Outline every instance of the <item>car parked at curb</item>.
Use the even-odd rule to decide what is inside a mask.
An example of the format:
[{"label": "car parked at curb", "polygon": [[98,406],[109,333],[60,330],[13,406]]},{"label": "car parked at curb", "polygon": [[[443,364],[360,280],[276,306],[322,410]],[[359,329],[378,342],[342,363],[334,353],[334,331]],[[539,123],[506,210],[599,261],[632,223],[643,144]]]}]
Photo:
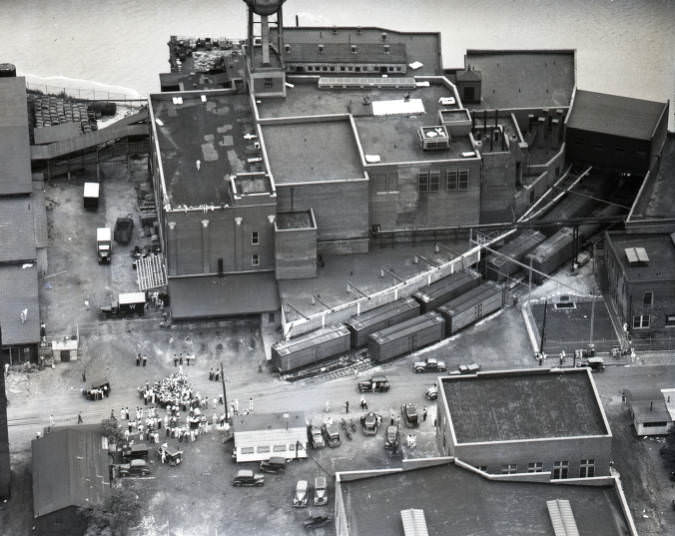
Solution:
[{"label": "car parked at curb", "polygon": [[321,427],[313,425],[308,425],[308,440],[311,447],[317,449],[326,447],[325,441],[323,437]]},{"label": "car parked at curb", "polygon": [[286,459],[282,457],[272,457],[267,460],[264,460],[260,462],[259,468],[261,472],[274,474],[279,473],[285,471],[286,467]]},{"label": "car parked at curb", "polygon": [[124,463],[117,466],[118,467],[119,475],[122,477],[135,476],[147,476],[151,474],[151,470],[146,460],[142,459],[131,459],[128,463]]},{"label": "car parked at curb", "polygon": [[327,481],[326,477],[322,476],[318,476],[314,479],[314,483],[313,504],[316,506],[322,506],[328,504],[328,492]]},{"label": "car parked at curb", "polygon": [[292,503],[294,507],[307,507],[309,500],[309,482],[306,480],[298,480],[295,487]]},{"label": "car parked at curb", "polygon": [[386,450],[390,450],[394,453],[398,451],[400,444],[400,440],[399,427],[396,425],[391,425],[387,427],[385,435],[385,442],[384,447]]},{"label": "car parked at curb", "polygon": [[417,427],[419,424],[419,418],[416,404],[411,402],[406,403],[402,404],[401,409],[402,418],[407,427]]},{"label": "car parked at curb", "polygon": [[427,358],[422,361],[415,361],[413,364],[413,368],[416,373],[433,372],[442,372],[448,370],[444,361],[437,360],[436,358]]},{"label": "car parked at curb", "polygon": [[244,469],[237,472],[232,481],[232,485],[235,487],[249,487],[254,486],[258,487],[264,485],[264,475],[259,473],[255,473],[251,470],[246,470]]},{"label": "car parked at curb", "polygon": [[438,392],[439,392],[437,384],[434,383],[426,388],[425,394],[425,398],[430,401],[437,400],[438,396]]},{"label": "car parked at curb", "polygon": [[363,380],[358,382],[358,388],[359,392],[388,392],[390,388],[390,384],[386,376],[380,375],[382,376],[374,376],[367,380]]},{"label": "car parked at curb", "polygon": [[338,425],[335,423],[331,423],[329,424],[324,424],[322,427],[322,431],[326,444],[331,448],[335,448],[340,446],[341,442]]}]

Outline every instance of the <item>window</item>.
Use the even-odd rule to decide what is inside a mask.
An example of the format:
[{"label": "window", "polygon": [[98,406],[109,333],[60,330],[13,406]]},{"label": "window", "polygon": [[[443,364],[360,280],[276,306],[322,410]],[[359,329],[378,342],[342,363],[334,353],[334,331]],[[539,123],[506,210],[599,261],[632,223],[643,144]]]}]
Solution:
[{"label": "window", "polygon": [[562,479],[568,477],[569,464],[567,460],[562,461],[555,461],[553,465],[553,472],[552,479]]},{"label": "window", "polygon": [[345,71],[345,66],[340,66],[340,71],[343,72]]},{"label": "window", "polygon": [[307,71],[313,71],[313,66],[307,66]]},{"label": "window", "polygon": [[259,245],[259,233],[256,231],[255,231],[251,233],[251,244],[254,245]]},{"label": "window", "polygon": [[271,89],[273,86],[273,79],[271,78],[264,78],[264,88],[267,89]]},{"label": "window", "polygon": [[501,472],[503,474],[513,474],[517,473],[517,465],[515,464],[504,464],[506,465],[502,465]]},{"label": "window", "polygon": [[427,172],[420,172],[418,175],[418,188],[419,192],[428,192],[429,190],[429,173]]},{"label": "window", "polygon": [[649,328],[650,322],[650,315],[637,315],[633,317],[633,329],[644,329]]},{"label": "window", "polygon": [[437,192],[439,191],[440,179],[440,171],[433,171],[430,173],[429,186],[429,191],[432,192]]},{"label": "window", "polygon": [[258,446],[257,448],[257,452],[260,453],[269,453],[270,451],[271,450],[269,445],[265,445],[267,446]]},{"label": "window", "polygon": [[532,473],[543,472],[543,462],[530,462],[532,463],[528,463],[528,473]]},{"label": "window", "polygon": [[448,191],[457,191],[457,185],[458,179],[457,181],[458,174],[457,170],[448,170],[446,173],[446,186]]},{"label": "window", "polygon": [[466,191],[468,188],[469,171],[467,170],[460,170],[458,173],[458,190],[461,191]]},{"label": "window", "polygon": [[252,257],[252,261],[251,261],[253,266],[258,266],[260,263],[260,259],[258,254],[253,254]]},{"label": "window", "polygon": [[287,449],[286,445],[274,445],[273,447],[273,451],[276,452],[286,452],[287,450]]},{"label": "window", "polygon": [[675,314],[666,314],[665,319],[665,327],[675,327]]},{"label": "window", "polygon": [[478,468],[480,471],[487,472],[488,470],[488,466],[480,465],[482,466],[478,466]]},{"label": "window", "polygon": [[643,423],[643,426],[646,427],[666,427],[668,423],[664,421],[662,422],[647,422]]},{"label": "window", "polygon": [[653,305],[653,291],[649,291],[644,293],[643,300],[643,305],[647,307],[649,307]]},{"label": "window", "polygon": [[594,477],[594,459],[582,459],[580,463],[580,467],[579,474],[581,478]]},{"label": "window", "polygon": [[304,450],[304,447],[302,443],[298,442],[297,443],[291,444],[289,444],[288,449],[290,451],[295,452],[297,446],[297,451],[301,451]]},{"label": "window", "polygon": [[253,454],[254,452],[254,447],[243,447],[239,449],[240,454]]}]

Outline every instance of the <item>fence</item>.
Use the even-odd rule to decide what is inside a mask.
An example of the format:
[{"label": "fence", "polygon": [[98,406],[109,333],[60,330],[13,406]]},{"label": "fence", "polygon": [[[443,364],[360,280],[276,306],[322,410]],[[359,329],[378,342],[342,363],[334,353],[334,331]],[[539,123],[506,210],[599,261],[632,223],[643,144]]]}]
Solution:
[{"label": "fence", "polygon": [[104,89],[71,87],[42,84],[26,82],[26,89],[29,91],[36,91],[48,95],[64,96],[82,100],[94,100],[124,102],[131,103],[135,102],[140,103],[146,103],[147,99],[137,97],[133,97],[129,94],[122,93],[118,93]]}]

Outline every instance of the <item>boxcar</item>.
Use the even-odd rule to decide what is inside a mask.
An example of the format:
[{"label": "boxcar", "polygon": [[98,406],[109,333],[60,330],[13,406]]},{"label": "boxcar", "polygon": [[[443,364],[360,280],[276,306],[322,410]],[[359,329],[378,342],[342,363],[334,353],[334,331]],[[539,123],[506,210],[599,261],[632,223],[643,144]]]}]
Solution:
[{"label": "boxcar", "polygon": [[444,338],[445,330],[445,321],[437,312],[430,312],[376,332],[370,335],[368,341],[368,346],[370,357],[377,362],[385,361],[417,350],[437,342]]},{"label": "boxcar", "polygon": [[345,323],[351,333],[351,343],[353,348],[357,348],[368,344],[368,336],[373,333],[412,318],[419,316],[420,312],[420,305],[414,298],[403,298],[373,309],[358,316],[353,316]]},{"label": "boxcar", "polygon": [[469,270],[465,270],[451,275],[437,281],[428,286],[422,288],[412,295],[420,304],[422,313],[426,313],[435,309],[442,304],[477,286],[480,282],[480,277],[476,272]]},{"label": "boxcar", "polygon": [[287,341],[280,341],[272,346],[272,365],[280,372],[288,372],[303,366],[310,365],[331,357],[346,353],[350,350],[350,332],[343,324],[318,330]]},{"label": "boxcar", "polygon": [[446,332],[446,336],[450,336],[456,333],[460,330],[488,316],[503,307],[504,299],[503,289],[494,282],[489,281],[477,287],[441,306],[438,310],[445,320]]},{"label": "boxcar", "polygon": [[[550,274],[565,262],[573,256],[574,243],[573,242],[573,230],[569,227],[563,227],[558,231],[539,245],[530,253],[526,257],[525,263],[530,265],[535,269],[546,274]],[[543,283],[544,277],[537,273],[533,273],[532,278],[538,284]]]},{"label": "boxcar", "polygon": [[[545,234],[533,229],[527,229],[522,232],[514,239],[504,245],[499,251],[501,254],[522,262],[526,254],[546,239]],[[488,279],[499,281],[503,281],[518,271],[521,267],[500,255],[490,254],[486,261],[486,274]]]}]

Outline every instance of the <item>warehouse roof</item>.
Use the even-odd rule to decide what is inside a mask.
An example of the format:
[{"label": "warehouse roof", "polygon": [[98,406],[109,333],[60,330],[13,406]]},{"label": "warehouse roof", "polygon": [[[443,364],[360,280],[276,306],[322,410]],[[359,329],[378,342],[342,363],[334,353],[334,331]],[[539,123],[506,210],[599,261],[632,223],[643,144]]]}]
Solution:
[{"label": "warehouse roof", "polygon": [[675,197],[675,181],[673,177],[675,173],[675,133],[667,136],[661,157],[658,173],[651,173],[645,178],[645,182],[634,202],[633,211],[627,223],[638,225],[644,220],[669,220],[672,229],[672,223],[675,218],[675,205],[673,201]]},{"label": "warehouse roof", "polygon": [[[623,232],[606,232],[608,246],[613,250],[628,280],[632,282],[660,280],[667,281],[675,279],[675,240],[668,233],[638,234],[631,234]],[[634,248],[643,248],[647,258],[646,263],[641,259],[628,258],[627,250],[634,250]]]},{"label": "warehouse roof", "polygon": [[319,120],[308,123],[263,125],[261,129],[269,160],[270,170],[277,184],[300,182],[317,182],[331,180],[365,178],[360,159],[354,132],[347,118],[339,121],[330,120],[324,121]]},{"label": "warehouse roof", "polygon": [[[2,344],[6,346],[28,344],[37,344],[40,340],[40,313],[38,297],[38,283],[37,270],[34,264],[25,268],[15,265],[0,265],[0,325],[2,329]],[[24,320],[22,320],[22,311],[26,311]]]},{"label": "warehouse roof", "polygon": [[535,370],[504,371],[466,376],[446,377],[442,379],[442,385],[457,443],[464,443],[569,437],[610,434],[601,404],[597,396],[591,374],[587,369]]},{"label": "warehouse roof", "polygon": [[0,78],[0,163],[0,195],[7,195],[31,192],[30,142],[28,128],[28,120],[25,81],[24,77],[10,77],[8,78]]},{"label": "warehouse roof", "polygon": [[235,432],[254,431],[288,428],[306,427],[305,413],[300,411],[298,412],[255,414],[245,415],[241,413],[237,416],[233,418],[233,427]]},{"label": "warehouse roof", "polygon": [[547,483],[537,483],[489,480],[470,470],[448,462],[443,465],[396,471],[373,476],[373,472],[364,472],[362,478],[352,473],[345,475],[338,473],[337,493],[341,493],[346,517],[345,534],[351,536],[378,534],[402,534],[400,510],[423,507],[429,535],[436,536],[446,535],[461,536],[490,535],[532,536],[553,533],[546,501],[560,499],[569,501],[579,532],[596,536],[621,536],[631,533],[632,519],[626,517],[622,509],[616,481],[608,479],[605,485],[593,486]]},{"label": "warehouse roof", "polygon": [[263,312],[272,312],[279,309],[279,297],[274,272],[255,272],[246,274],[226,275],[222,277],[215,276],[180,278],[169,278],[169,292],[171,296],[172,317],[178,320],[221,317],[234,315],[257,314]]},{"label": "warehouse roof", "polygon": [[76,427],[57,427],[42,438],[32,440],[33,511],[36,518],[71,506],[89,506],[101,504],[110,492],[109,466],[110,462],[107,448],[104,444],[101,425],[80,425]]},{"label": "warehouse roof", "polygon": [[154,94],[150,97],[155,123],[153,127],[156,131],[168,201],[174,208],[179,206],[222,205],[232,203],[228,182],[229,175],[241,172],[256,171],[248,163],[249,158],[259,162],[259,150],[255,148],[255,129],[247,96],[218,91],[202,93]]},{"label": "warehouse roof", "polygon": [[651,140],[654,131],[662,115],[667,108],[667,103],[663,103],[581,90],[576,90],[571,111],[566,124],[567,128],[590,131],[615,136],[645,140]]},{"label": "warehouse roof", "polygon": [[34,228],[35,221],[34,214],[34,202],[30,198],[12,197],[10,198],[0,198],[0,263],[22,262],[36,259],[36,240]]}]

